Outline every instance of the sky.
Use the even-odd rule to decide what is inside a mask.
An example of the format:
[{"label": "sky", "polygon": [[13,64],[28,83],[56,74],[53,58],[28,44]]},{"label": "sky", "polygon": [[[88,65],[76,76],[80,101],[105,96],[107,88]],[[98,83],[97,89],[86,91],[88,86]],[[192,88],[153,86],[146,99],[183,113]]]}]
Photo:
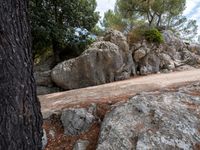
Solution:
[{"label": "sky", "polygon": [[[184,15],[188,17],[189,19],[193,19],[197,20],[199,28],[198,32],[200,33],[200,0],[185,0],[187,1],[186,6],[186,8],[183,14]],[[103,19],[104,12],[105,12],[110,9],[114,10],[115,1],[117,0],[97,0],[97,11],[99,11],[101,16],[102,16]]]}]

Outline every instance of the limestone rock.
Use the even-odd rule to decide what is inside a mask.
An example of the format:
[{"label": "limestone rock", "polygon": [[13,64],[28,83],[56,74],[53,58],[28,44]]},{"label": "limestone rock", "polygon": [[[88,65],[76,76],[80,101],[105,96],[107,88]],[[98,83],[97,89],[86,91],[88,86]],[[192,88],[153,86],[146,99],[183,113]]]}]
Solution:
[{"label": "limestone rock", "polygon": [[175,68],[175,66],[174,62],[169,55],[165,54],[166,53],[161,53],[159,56],[160,60],[161,58],[161,62],[160,66],[162,69],[166,69],[171,70]]},{"label": "limestone rock", "polygon": [[146,51],[144,49],[140,49],[134,52],[134,59],[137,63],[138,62],[146,55]]},{"label": "limestone rock", "polygon": [[67,135],[78,135],[83,132],[87,131],[91,126],[94,121],[95,121],[95,117],[91,113],[86,110],[88,109],[81,108],[79,109],[67,109],[62,112],[61,119],[62,123],[64,127],[64,134]]},{"label": "limestone rock", "polygon": [[189,91],[186,89],[189,88],[191,94],[195,89],[198,93],[200,89],[200,84],[197,84],[177,92],[155,93],[143,93],[134,97],[130,100],[124,104],[119,105],[115,108],[109,113],[105,117],[101,127],[100,137],[98,143],[97,150],[119,150],[127,150],[134,149],[138,150],[151,149],[160,149],[158,150],[175,149],[195,150],[199,149],[200,143],[200,134],[199,130],[200,120],[200,97],[198,96],[186,94],[187,92],[184,93],[183,91]]},{"label": "limestone rock", "polygon": [[78,140],[75,144],[73,148],[73,150],[87,150],[87,146],[89,145],[89,141],[85,140]]},{"label": "limestone rock", "polygon": [[127,38],[120,32],[116,30],[110,29],[108,30],[107,30],[104,37],[104,41],[108,41],[112,43],[113,43],[119,47],[119,49],[123,51],[124,52],[128,52],[129,50],[129,46],[127,42]]},{"label": "limestone rock", "polygon": [[154,53],[150,53],[152,54],[149,54],[142,59],[139,65],[140,67],[140,73],[141,75],[145,75],[153,73],[158,73],[160,69],[160,58]]},{"label": "limestone rock", "polygon": [[119,49],[119,47],[112,43],[103,41],[105,42],[96,42],[88,49],[84,52],[83,51],[82,55],[74,59],[71,59],[63,62],[57,65],[52,71],[51,75],[52,79],[56,84],[57,86],[62,87],[62,88],[67,90],[80,88],[97,85],[112,82],[118,80],[129,78],[130,76],[134,71],[134,64],[131,55],[132,54],[124,55],[124,52]]}]

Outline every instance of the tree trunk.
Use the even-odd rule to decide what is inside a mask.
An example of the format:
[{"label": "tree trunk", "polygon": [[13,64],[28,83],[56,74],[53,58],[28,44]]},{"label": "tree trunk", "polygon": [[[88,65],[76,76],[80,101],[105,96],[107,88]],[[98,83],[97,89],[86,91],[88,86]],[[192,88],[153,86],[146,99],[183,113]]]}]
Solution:
[{"label": "tree trunk", "polygon": [[40,104],[37,98],[36,94],[36,90],[35,81],[33,75],[33,66],[31,46],[30,30],[28,21],[27,20],[27,0],[0,0],[0,150],[37,150],[41,149],[42,145],[41,141],[42,135],[42,117],[40,109]]}]

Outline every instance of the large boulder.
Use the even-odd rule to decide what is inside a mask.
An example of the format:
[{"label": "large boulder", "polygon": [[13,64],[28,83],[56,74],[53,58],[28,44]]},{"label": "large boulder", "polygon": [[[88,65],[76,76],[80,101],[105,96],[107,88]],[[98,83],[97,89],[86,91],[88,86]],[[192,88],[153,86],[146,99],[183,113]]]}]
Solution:
[{"label": "large boulder", "polygon": [[[199,113],[200,111],[200,97],[196,94],[200,89],[200,84],[189,87],[189,89],[185,88],[178,92],[156,93],[143,93],[134,97],[130,100],[124,104],[117,106],[109,113],[105,117],[101,127],[100,135],[98,143],[97,150],[128,150],[135,149],[139,150],[150,149],[160,149],[158,150],[175,149],[196,150],[200,148],[200,131],[199,133],[200,117]],[[190,95],[184,93],[192,93]]]},{"label": "large boulder", "polygon": [[130,75],[134,73],[134,64],[131,55],[130,56],[126,55],[124,57],[124,52],[116,45],[110,42],[100,41],[101,42],[96,42],[88,49],[82,53],[79,57],[65,61],[57,65],[52,71],[51,76],[53,81],[60,87],[67,90],[80,88],[97,85],[115,81],[118,80],[125,79],[130,77]]},{"label": "large boulder", "polygon": [[108,41],[115,44],[116,45],[124,52],[129,52],[129,46],[127,42],[127,38],[123,35],[124,34],[116,30],[108,29],[110,30],[107,30],[103,39],[104,41]]}]

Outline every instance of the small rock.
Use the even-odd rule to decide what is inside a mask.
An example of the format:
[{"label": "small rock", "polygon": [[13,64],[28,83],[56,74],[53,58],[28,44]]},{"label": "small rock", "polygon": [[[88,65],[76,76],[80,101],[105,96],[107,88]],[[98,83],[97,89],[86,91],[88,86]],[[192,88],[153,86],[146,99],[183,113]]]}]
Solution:
[{"label": "small rock", "polygon": [[89,141],[85,140],[78,140],[75,144],[73,148],[73,150],[86,150],[88,145],[89,145]]},{"label": "small rock", "polygon": [[91,126],[95,119],[95,117],[89,112],[84,108],[79,108],[81,109],[68,109],[63,111],[61,116],[61,120],[64,127],[64,134],[67,135],[78,135],[83,132],[87,131]]},{"label": "small rock", "polygon": [[49,133],[50,136],[51,134],[51,138],[54,139],[55,139],[55,134],[56,134],[54,130],[50,130]]},{"label": "small rock", "polygon": [[138,62],[146,55],[146,51],[142,49],[138,49],[140,50],[135,51],[134,55],[134,59],[137,63]]}]

